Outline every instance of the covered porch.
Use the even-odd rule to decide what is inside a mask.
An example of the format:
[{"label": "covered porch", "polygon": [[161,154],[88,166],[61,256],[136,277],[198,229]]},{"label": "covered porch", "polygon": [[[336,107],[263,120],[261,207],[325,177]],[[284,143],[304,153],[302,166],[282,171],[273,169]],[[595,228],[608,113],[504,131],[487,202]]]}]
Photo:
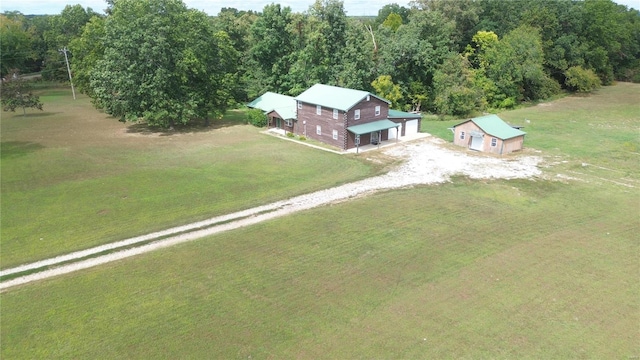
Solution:
[{"label": "covered porch", "polygon": [[[375,146],[379,148],[383,142],[389,141],[389,129],[395,129],[397,131],[400,125],[387,119],[351,126],[347,128],[349,134],[347,144],[347,149],[355,148],[357,154],[359,151],[361,146]],[[396,142],[398,141],[397,137],[392,141]]]}]

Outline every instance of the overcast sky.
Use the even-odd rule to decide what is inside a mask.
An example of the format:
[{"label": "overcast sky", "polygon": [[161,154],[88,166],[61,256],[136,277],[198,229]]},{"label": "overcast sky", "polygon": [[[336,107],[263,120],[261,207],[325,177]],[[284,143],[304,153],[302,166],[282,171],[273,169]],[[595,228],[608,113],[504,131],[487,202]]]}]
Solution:
[{"label": "overcast sky", "polygon": [[[101,14],[106,7],[105,0],[0,0],[0,12],[9,11],[18,11],[26,15],[33,14],[59,14],[67,4],[75,5],[80,4],[85,8],[89,7]],[[266,0],[183,0],[186,5],[190,8],[201,10],[210,15],[217,15],[222,7],[230,7],[242,10],[248,10],[261,11],[265,5],[272,3],[279,3],[283,6],[289,6],[295,12],[302,12],[307,10],[314,0],[284,0],[282,1]],[[402,6],[408,6],[408,0],[344,0],[344,4],[347,15],[362,15],[375,16],[380,8],[389,3],[396,3]],[[636,9],[640,9],[640,0],[613,0],[617,3],[625,5]]]}]

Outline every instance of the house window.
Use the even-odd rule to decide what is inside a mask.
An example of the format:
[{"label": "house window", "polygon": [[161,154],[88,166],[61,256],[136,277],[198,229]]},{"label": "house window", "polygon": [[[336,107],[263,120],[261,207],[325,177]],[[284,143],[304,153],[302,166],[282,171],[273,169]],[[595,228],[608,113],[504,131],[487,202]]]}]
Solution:
[{"label": "house window", "polygon": [[316,128],[316,133],[317,135],[321,135],[322,134],[321,130],[321,126],[319,125],[317,125]]},{"label": "house window", "polygon": [[333,138],[334,140],[338,140],[338,132],[337,130],[333,130]]},{"label": "house window", "polygon": [[317,115],[321,115],[322,108],[321,105],[317,105],[316,108],[316,113]]},{"label": "house window", "polygon": [[465,133],[466,132],[462,131],[460,133],[460,139],[463,140],[465,139]]},{"label": "house window", "polygon": [[496,138],[492,138],[491,141],[491,145],[492,147],[496,147],[497,145],[497,140]]},{"label": "house window", "polygon": [[333,119],[338,119],[338,111],[337,109],[333,109]]},{"label": "house window", "polygon": [[293,122],[292,119],[287,119],[285,120],[286,126],[291,127],[293,126]]},{"label": "house window", "polygon": [[366,97],[366,101],[370,101],[370,95],[367,95]]},{"label": "house window", "polygon": [[360,118],[360,111],[361,110],[357,109],[356,108],[354,118],[355,120],[359,120]]},{"label": "house window", "polygon": [[380,115],[380,106],[376,106],[375,109],[375,114],[376,116]]},{"label": "house window", "polygon": [[297,107],[298,109],[302,109],[302,104],[299,100],[297,103]]}]

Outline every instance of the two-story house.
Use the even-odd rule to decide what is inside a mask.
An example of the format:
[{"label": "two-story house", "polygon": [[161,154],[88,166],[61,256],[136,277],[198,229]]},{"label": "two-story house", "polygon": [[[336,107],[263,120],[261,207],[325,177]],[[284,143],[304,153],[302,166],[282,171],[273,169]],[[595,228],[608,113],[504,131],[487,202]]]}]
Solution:
[{"label": "two-story house", "polygon": [[[344,150],[350,149],[360,145],[373,144],[418,133],[421,115],[403,112],[389,109],[390,102],[370,92],[320,84],[316,84],[294,98],[287,99],[280,95],[268,93],[253,101],[249,106],[263,109],[270,117],[270,127],[274,127],[329,144]],[[280,126],[273,112],[279,101],[283,100],[290,105],[290,99],[294,101],[296,114],[295,119]]]},{"label": "two-story house", "polygon": [[388,129],[394,128],[398,126],[388,119],[389,101],[365,91],[344,88],[320,84],[316,84],[296,97],[297,105],[297,118],[298,124],[297,133],[335,146],[344,150],[355,147],[360,144],[377,143],[388,139]]}]

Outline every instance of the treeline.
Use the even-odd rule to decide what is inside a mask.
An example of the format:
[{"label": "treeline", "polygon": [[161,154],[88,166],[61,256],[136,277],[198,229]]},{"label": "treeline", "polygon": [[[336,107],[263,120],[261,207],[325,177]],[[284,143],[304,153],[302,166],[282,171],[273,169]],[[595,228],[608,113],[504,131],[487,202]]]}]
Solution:
[{"label": "treeline", "polygon": [[640,12],[605,0],[572,1],[568,0],[415,0],[409,8],[393,4],[384,6],[375,18],[347,17],[342,1],[318,0],[304,13],[293,13],[290,8],[275,4],[267,5],[260,13],[226,8],[213,17],[188,8],[178,0],[111,0],[104,16],[78,5],[66,7],[60,15],[28,17],[18,13],[5,13],[2,17],[2,75],[17,67],[24,72],[39,71],[48,79],[66,79],[66,70],[60,48],[70,48],[73,74],[79,88],[93,98],[96,105],[123,119],[144,119],[161,126],[219,115],[226,107],[249,100],[268,90],[296,96],[315,82],[372,91],[390,100],[394,108],[457,115],[479,110],[513,107],[519,103],[547,98],[563,90],[585,92],[617,80],[640,82]]}]

